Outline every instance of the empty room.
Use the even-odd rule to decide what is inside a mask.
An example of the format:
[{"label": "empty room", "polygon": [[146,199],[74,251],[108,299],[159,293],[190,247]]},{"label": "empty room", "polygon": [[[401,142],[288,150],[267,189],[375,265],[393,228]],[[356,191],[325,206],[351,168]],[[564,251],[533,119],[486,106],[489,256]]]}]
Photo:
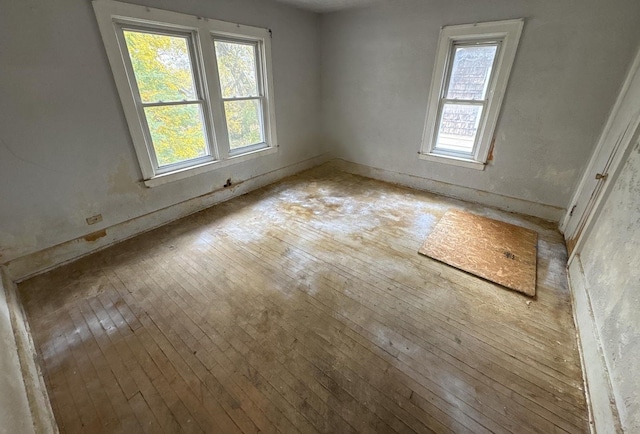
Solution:
[{"label": "empty room", "polygon": [[633,0],[0,0],[0,433],[640,433],[640,2]]}]

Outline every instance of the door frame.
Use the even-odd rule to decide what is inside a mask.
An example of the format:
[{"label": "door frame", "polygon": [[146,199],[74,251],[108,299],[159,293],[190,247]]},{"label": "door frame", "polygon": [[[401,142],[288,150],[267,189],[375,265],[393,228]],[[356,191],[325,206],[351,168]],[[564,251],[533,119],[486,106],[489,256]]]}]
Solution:
[{"label": "door frame", "polygon": [[[640,87],[640,47],[628,72],[596,146],[592,154],[588,165],[584,172],[580,182],[570,201],[567,211],[560,224],[560,229],[564,234],[567,244],[573,244],[568,260],[567,266],[569,266],[581,248],[591,231],[619,174],[622,167],[634,145],[640,137],[640,116],[635,119],[631,119],[627,128],[628,134],[624,134],[621,140],[617,142],[610,137],[611,128],[618,116],[625,115],[621,110],[622,105],[632,85]],[[600,156],[607,152],[609,156],[607,176],[596,196],[580,215],[572,215],[572,210],[597,172],[603,168],[596,166]],[[571,232],[566,231],[573,218],[578,223]],[[585,223],[580,227],[579,223],[584,219]]]}]

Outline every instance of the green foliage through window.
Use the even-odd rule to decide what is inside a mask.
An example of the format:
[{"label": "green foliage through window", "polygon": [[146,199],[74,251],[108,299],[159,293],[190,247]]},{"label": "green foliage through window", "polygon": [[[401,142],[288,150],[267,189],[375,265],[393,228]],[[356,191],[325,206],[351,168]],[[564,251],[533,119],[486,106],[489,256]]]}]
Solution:
[{"label": "green foliage through window", "polygon": [[[244,43],[216,40],[215,46],[221,90],[223,99],[229,139],[231,150],[263,142],[261,122],[261,106],[259,97],[258,74],[256,63],[256,45],[252,43]],[[234,100],[237,98],[250,98],[248,99]]]},{"label": "green foliage through window", "polygon": [[140,95],[143,104],[185,102],[182,104],[145,106],[144,110],[159,167],[189,160],[207,155],[207,148],[202,117],[202,105],[198,97],[192,71],[188,37],[156,34],[126,30],[124,34]]},{"label": "green foliage through window", "polygon": [[[208,152],[203,114],[203,103],[196,84],[191,58],[189,35],[152,33],[125,28],[123,32],[158,164],[161,167],[205,156]],[[216,40],[214,44],[228,133],[230,149],[235,149],[263,142],[262,113],[259,78],[257,63],[257,44],[231,41]]]}]

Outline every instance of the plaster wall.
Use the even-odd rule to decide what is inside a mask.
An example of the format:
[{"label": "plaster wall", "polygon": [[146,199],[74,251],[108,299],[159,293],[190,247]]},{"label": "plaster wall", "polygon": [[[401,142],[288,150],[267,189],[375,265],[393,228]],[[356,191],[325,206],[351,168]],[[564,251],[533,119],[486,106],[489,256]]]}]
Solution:
[{"label": "plaster wall", "polygon": [[637,143],[623,167],[595,225],[580,253],[580,258],[584,272],[585,287],[591,303],[595,328],[599,338],[621,424],[626,433],[640,432],[640,378],[637,374],[639,368],[640,352],[640,270],[640,179],[640,143]]},{"label": "plaster wall", "polygon": [[[140,182],[142,178],[90,0],[23,0],[2,2],[0,17],[0,196],[0,263],[6,262],[220,189],[229,177],[234,182],[244,181],[307,160],[324,152],[320,139],[320,86],[319,63],[320,56],[319,15],[278,3],[260,0],[181,0],[132,0],[136,4],[273,29],[272,55],[279,149],[277,153],[153,188],[147,188]],[[85,218],[100,213],[104,216],[101,223],[88,227]]]},{"label": "plaster wall", "polygon": [[[369,7],[327,14],[322,17],[323,134],[337,157],[374,168],[425,179],[425,189],[434,181],[503,196],[505,203],[512,198],[559,208],[566,207],[606,120],[640,37],[637,19],[640,14],[640,3],[635,0],[565,0],[552,2],[545,0],[497,0],[478,2],[462,0],[399,0],[379,3]],[[421,144],[429,92],[440,28],[444,25],[521,18],[526,20],[495,135],[494,159],[482,171],[422,160],[417,155]]]}]

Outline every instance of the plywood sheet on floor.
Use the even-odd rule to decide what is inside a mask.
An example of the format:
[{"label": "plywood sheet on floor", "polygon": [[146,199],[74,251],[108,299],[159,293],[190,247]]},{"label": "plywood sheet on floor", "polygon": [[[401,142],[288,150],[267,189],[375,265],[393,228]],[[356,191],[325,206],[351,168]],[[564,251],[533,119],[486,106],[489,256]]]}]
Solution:
[{"label": "plywood sheet on floor", "polygon": [[537,232],[501,221],[458,210],[449,210],[440,220],[419,249],[419,253],[519,292],[534,296],[536,287],[537,241]]},{"label": "plywood sheet on floor", "polygon": [[[88,432],[329,433],[510,433],[585,433],[588,428],[580,365],[565,273],[566,254],[562,237],[553,224],[319,168],[237,198],[122,243],[19,285],[56,417],[62,433]],[[538,230],[543,238],[537,299],[529,304],[518,294],[434,261],[426,261],[415,253],[422,241],[415,233],[427,233],[451,206],[502,218]]]}]

